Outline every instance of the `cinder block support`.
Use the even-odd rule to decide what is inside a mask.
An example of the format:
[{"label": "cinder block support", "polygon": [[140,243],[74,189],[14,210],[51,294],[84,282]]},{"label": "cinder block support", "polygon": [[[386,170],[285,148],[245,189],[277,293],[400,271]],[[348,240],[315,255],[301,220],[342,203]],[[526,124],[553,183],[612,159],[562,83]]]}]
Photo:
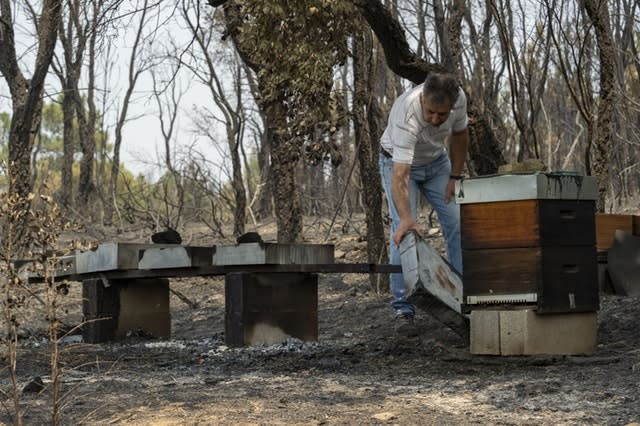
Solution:
[{"label": "cinder block support", "polygon": [[171,331],[169,300],[169,279],[112,280],[106,287],[101,280],[92,279],[83,281],[83,312],[84,316],[83,335],[84,341],[90,343],[97,343],[125,338],[130,333],[137,336],[148,336],[158,338],[169,338]]},{"label": "cinder block support", "polygon": [[260,344],[275,344],[292,337],[307,341],[316,341],[318,337],[318,323],[317,274],[305,273],[230,273],[225,276],[225,342],[232,346],[240,346]]},{"label": "cinder block support", "polygon": [[588,354],[595,352],[597,341],[597,312],[537,315],[534,309],[517,309],[513,310],[472,310],[470,321],[471,333],[470,353],[481,355],[539,355],[543,354],[554,355],[565,355]]}]

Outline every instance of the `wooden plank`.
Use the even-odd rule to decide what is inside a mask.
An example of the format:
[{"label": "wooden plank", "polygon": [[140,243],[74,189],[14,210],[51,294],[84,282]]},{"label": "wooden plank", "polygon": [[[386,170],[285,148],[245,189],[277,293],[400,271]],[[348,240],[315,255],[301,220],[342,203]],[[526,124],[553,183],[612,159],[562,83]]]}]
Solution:
[{"label": "wooden plank", "polygon": [[487,203],[467,204],[461,206],[461,225],[462,245],[463,249],[493,248],[508,247],[530,247],[540,245],[540,232],[538,220],[538,204],[536,200],[519,200]]},{"label": "wooden plank", "polygon": [[[218,266],[214,265],[174,268],[125,270],[102,271],[80,274],[72,273],[56,276],[72,281],[82,281],[88,279],[124,279],[190,277],[199,276],[203,277],[212,276],[219,276],[231,273],[245,272],[260,273],[272,273],[276,272],[287,273],[291,272],[306,273],[353,273],[357,274],[384,273],[401,273],[403,268],[399,265],[354,263],[331,263],[329,264],[286,264],[234,265]],[[43,282],[43,278],[39,275],[29,275],[29,283]]]},{"label": "wooden plank", "polygon": [[463,250],[464,280],[464,297],[480,295],[500,295],[537,293],[542,277],[542,255],[540,246],[529,248],[490,249],[478,250]]},{"label": "wooden plank", "polygon": [[547,245],[593,245],[595,241],[595,232],[594,217],[595,201],[551,200],[522,200],[487,203],[469,204],[461,206],[462,245],[464,249],[527,247]]}]

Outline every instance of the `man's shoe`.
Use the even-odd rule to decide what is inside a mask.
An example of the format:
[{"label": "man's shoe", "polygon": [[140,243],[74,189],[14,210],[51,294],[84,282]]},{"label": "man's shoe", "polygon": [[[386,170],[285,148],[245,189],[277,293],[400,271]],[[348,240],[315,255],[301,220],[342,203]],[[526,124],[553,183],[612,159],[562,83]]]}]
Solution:
[{"label": "man's shoe", "polygon": [[406,337],[414,337],[418,335],[418,331],[414,323],[414,314],[410,313],[400,313],[395,316],[395,328],[396,334]]}]

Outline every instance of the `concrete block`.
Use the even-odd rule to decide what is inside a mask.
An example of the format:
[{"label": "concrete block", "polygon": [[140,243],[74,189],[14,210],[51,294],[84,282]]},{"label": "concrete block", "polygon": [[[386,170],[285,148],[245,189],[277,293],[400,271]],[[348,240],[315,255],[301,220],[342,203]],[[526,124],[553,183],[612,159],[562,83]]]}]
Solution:
[{"label": "concrete block", "polygon": [[597,344],[597,312],[552,314],[538,315],[534,309],[524,308],[511,310],[475,310],[471,312],[471,343],[470,350],[472,354],[485,355],[562,355],[590,354],[594,352]]},{"label": "concrete block", "polygon": [[475,310],[471,312],[470,331],[470,350],[472,354],[493,355],[500,355],[500,328],[499,323],[500,319],[500,315],[499,311],[491,310]]}]

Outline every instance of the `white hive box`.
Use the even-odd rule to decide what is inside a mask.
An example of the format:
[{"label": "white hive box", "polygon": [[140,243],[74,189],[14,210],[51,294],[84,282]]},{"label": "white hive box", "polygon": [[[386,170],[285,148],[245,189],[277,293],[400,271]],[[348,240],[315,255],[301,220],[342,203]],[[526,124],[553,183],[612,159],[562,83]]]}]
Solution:
[{"label": "white hive box", "polygon": [[456,203],[463,204],[535,199],[542,200],[597,200],[597,185],[595,177],[589,176],[581,176],[565,173],[530,173],[528,174],[510,174],[471,178],[456,182]]}]

